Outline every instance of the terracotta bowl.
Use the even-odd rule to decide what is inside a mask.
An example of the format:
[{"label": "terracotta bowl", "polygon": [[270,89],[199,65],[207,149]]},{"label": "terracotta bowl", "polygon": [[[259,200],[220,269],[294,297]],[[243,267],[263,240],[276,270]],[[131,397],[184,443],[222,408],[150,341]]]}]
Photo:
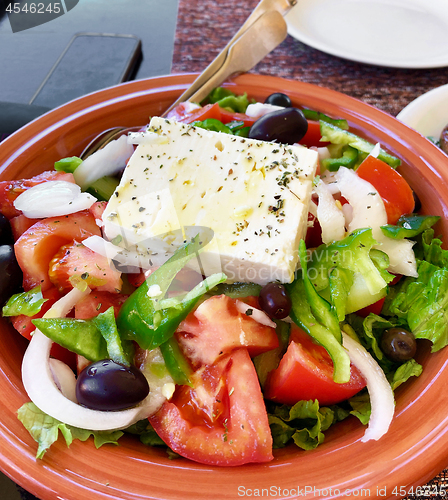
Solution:
[{"label": "terracotta bowl", "polygon": [[[404,385],[397,392],[396,416],[387,435],[377,442],[360,443],[365,429],[353,417],[337,425],[328,433],[324,444],[314,451],[304,452],[293,446],[275,452],[275,459],[269,464],[255,464],[233,468],[215,468],[194,463],[184,459],[169,460],[164,451],[142,445],[137,439],[124,438],[119,446],[105,446],[97,451],[92,442],[74,442],[69,449],[62,440],[55,444],[40,462],[35,460],[36,444],[16,418],[16,410],[28,400],[21,383],[20,364],[27,343],[4,320],[0,327],[0,466],[4,472],[23,487],[43,500],[58,499],[72,500],[141,499],[188,500],[234,499],[246,496],[261,496],[280,499],[302,497],[306,493],[309,498],[362,497],[396,498],[405,494],[413,486],[425,483],[448,465],[448,349],[430,356],[426,345],[418,360],[425,366],[422,376]],[[193,75],[176,75],[129,83],[84,97],[59,108],[31,123],[0,144],[0,180],[27,177],[51,169],[55,160],[78,154],[98,132],[113,126],[145,125],[151,115],[159,114],[193,81]],[[280,91],[289,94],[295,103],[322,111],[328,115],[347,118],[352,128],[370,140],[378,142],[402,159],[401,172],[411,184],[422,201],[425,212],[443,216],[438,229],[447,242],[448,230],[448,162],[446,156],[427,140],[392,117],[368,105],[336,92],[308,84],[257,75],[243,75],[229,84],[236,92],[248,92],[249,96],[262,100],[271,93]]]}]

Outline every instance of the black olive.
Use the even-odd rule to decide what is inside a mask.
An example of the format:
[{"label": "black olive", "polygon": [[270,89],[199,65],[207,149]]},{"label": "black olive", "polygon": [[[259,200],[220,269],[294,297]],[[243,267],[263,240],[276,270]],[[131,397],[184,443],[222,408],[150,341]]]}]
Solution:
[{"label": "black olive", "polygon": [[21,269],[18,264],[15,255],[13,245],[0,245],[0,304],[4,304],[14,293],[21,291],[22,287],[23,275]]},{"label": "black olive", "polygon": [[283,108],[288,108],[292,107],[292,103],[290,99],[286,94],[282,93],[273,93],[266,98],[264,102],[271,105],[285,107]]},{"label": "black olive", "polygon": [[133,407],[144,399],[149,393],[149,386],[147,380],[141,371],[133,366],[127,367],[108,359],[93,363],[87,367],[79,374],[76,387],[76,395],[78,402],[82,405],[91,409],[105,411],[115,411]]},{"label": "black olive", "polygon": [[9,245],[14,243],[11,227],[9,221],[4,215],[0,213],[0,245],[3,245],[7,244]]},{"label": "black olive", "polygon": [[401,328],[395,327],[384,331],[381,338],[380,346],[386,357],[392,361],[401,363],[412,359],[415,355],[417,347],[415,338],[413,333]]},{"label": "black olive", "polygon": [[302,111],[296,108],[284,108],[286,109],[277,110],[260,117],[252,126],[249,132],[249,138],[267,141],[276,141],[285,144],[292,144],[296,143],[303,138],[307,131],[308,127],[308,123]]},{"label": "black olive", "polygon": [[420,211],[422,207],[422,205],[420,199],[417,194],[413,191],[412,194],[413,194],[414,202],[414,210],[412,210],[416,213]]},{"label": "black olive", "polygon": [[259,303],[261,307],[271,318],[278,319],[283,319],[289,315],[291,308],[291,300],[287,294],[285,287],[279,283],[272,282],[267,284],[260,290]]}]

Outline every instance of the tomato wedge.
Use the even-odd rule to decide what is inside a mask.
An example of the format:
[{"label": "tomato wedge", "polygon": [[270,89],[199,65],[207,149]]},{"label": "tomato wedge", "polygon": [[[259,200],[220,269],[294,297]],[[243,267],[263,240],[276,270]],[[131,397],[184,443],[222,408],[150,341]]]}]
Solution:
[{"label": "tomato wedge", "polygon": [[322,135],[321,136],[320,125],[317,121],[308,120],[308,128],[306,133],[303,138],[299,142],[299,144],[305,145],[308,147],[323,147],[329,144],[329,142],[321,141]]},{"label": "tomato wedge", "polygon": [[10,223],[13,235],[14,241],[15,241],[27,230],[36,223],[40,221],[40,219],[34,219],[28,218],[22,214],[14,217],[10,219]]},{"label": "tomato wedge", "polygon": [[387,215],[388,224],[396,224],[401,215],[412,213],[415,206],[415,202],[412,189],[404,178],[398,172],[381,160],[370,155],[360,164],[356,172],[358,176],[372,184],[380,195],[384,203]]},{"label": "tomato wedge", "polygon": [[112,306],[114,307],[115,316],[117,316],[122,304],[127,299],[128,295],[117,293],[113,293],[101,291],[92,291],[91,293],[81,299],[75,306],[75,318],[80,319],[89,319],[95,317],[99,314],[104,312]]},{"label": "tomato wedge", "polygon": [[23,272],[24,276],[23,286],[26,291],[41,284],[42,292],[52,286],[48,273],[50,261],[62,246],[75,240],[79,242],[92,235],[102,236],[92,214],[87,211],[82,211],[72,214],[63,216],[44,219],[38,222],[25,231],[16,242],[14,246],[17,261]]},{"label": "tomato wedge", "polygon": [[192,123],[195,121],[203,121],[210,118],[216,119],[225,124],[234,121],[240,121],[244,122],[244,126],[250,126],[255,122],[257,118],[251,117],[245,114],[226,110],[220,107],[218,103],[208,104],[202,107],[189,112],[186,111],[185,105],[182,103],[169,113],[168,118],[174,118],[178,121],[185,123]]},{"label": "tomato wedge", "polygon": [[108,259],[86,247],[80,243],[74,242],[62,246],[56,253],[50,262],[48,271],[51,282],[62,292],[66,292],[73,288],[77,282],[83,281],[92,289],[96,289],[100,291],[113,292],[118,293],[122,287],[121,272],[117,271],[113,266],[109,265]]},{"label": "tomato wedge", "polygon": [[166,401],[158,412],[148,419],[156,432],[172,450],[184,457],[204,464],[222,466],[235,466],[253,462],[267,462],[273,459],[272,450],[272,438],[262,394],[254,367],[246,349],[241,348],[228,355],[221,356],[214,365],[202,367],[192,375],[193,387],[178,386],[171,401]]},{"label": "tomato wedge", "polygon": [[294,325],[291,332],[291,340],[286,353],[281,360],[278,368],[269,373],[264,388],[264,394],[266,398],[283,404],[293,405],[302,400],[318,400],[321,405],[332,405],[350,398],[366,386],[366,382],[356,367],[352,365],[350,382],[343,384],[338,384],[333,381],[333,364],[326,350],[313,342],[311,337]]},{"label": "tomato wedge", "polygon": [[[247,347],[249,353],[252,357],[278,347],[278,339],[275,329],[269,326],[263,325],[256,321],[252,317],[238,311],[237,306],[237,300],[224,295],[219,295],[207,299],[180,324],[176,334],[179,345],[184,353],[191,361],[194,367],[204,364],[212,364],[220,354],[230,352],[234,349],[241,347]],[[256,297],[246,297],[244,301],[255,308],[260,309]]]}]

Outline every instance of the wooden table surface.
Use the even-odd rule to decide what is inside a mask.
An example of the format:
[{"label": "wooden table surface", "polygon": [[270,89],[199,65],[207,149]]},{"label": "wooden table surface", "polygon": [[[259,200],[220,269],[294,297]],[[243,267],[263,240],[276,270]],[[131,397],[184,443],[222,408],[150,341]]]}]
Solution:
[{"label": "wooden table surface", "polygon": [[[435,69],[398,69],[381,67],[353,62],[329,55],[314,49],[288,36],[285,41],[252,70],[253,73],[277,76],[310,83],[336,90],[361,100],[395,116],[410,102],[425,92],[448,82],[448,67]],[[172,66],[172,73],[200,72],[207,66],[242,24],[256,5],[258,0],[247,0],[243,2],[235,0],[220,1],[214,0],[180,0]],[[444,470],[430,484],[440,486],[448,486],[448,470]],[[422,496],[407,497],[411,499],[435,497],[426,493]]]},{"label": "wooden table surface", "polygon": [[[252,73],[282,77],[314,84],[344,93],[367,103],[395,116],[408,104],[422,94],[434,88],[448,83],[448,67],[432,69],[404,69],[388,68],[353,62],[324,53],[288,36],[286,40],[253,69]],[[243,2],[235,0],[220,1],[212,0],[180,0],[172,69],[172,73],[193,72],[200,72],[208,65],[245,21],[257,4],[258,0],[247,0]],[[430,488],[423,489],[421,496],[408,496],[409,500],[428,498],[442,498],[444,488],[448,488],[448,467],[429,483]],[[436,490],[440,495],[433,495]]]}]

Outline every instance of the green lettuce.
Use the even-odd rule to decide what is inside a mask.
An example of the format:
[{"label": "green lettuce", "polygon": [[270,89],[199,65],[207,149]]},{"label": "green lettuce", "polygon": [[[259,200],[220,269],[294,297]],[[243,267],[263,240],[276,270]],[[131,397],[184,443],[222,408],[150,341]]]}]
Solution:
[{"label": "green lettuce", "polygon": [[386,254],[372,247],[377,243],[373,237],[371,228],[357,229],[343,239],[328,245],[323,244],[312,252],[308,266],[308,274],[316,290],[332,304],[336,311],[339,321],[343,320],[346,314],[362,308],[372,303],[372,296],[377,296],[378,300],[386,295],[387,285],[393,279],[393,275],[387,272],[389,261]]},{"label": "green lettuce", "polygon": [[232,111],[241,113],[245,113],[246,109],[249,104],[247,93],[238,96],[234,94],[231,90],[221,87],[217,87],[210,93],[207,99],[209,103],[217,103],[221,108],[228,109]]},{"label": "green lettuce", "polygon": [[18,411],[18,418],[33,438],[38,444],[36,458],[41,459],[54,442],[58,440],[60,431],[68,447],[76,439],[81,441],[85,441],[91,436],[93,436],[96,449],[107,443],[112,444],[117,444],[118,439],[123,435],[123,431],[92,431],[78,428],[65,424],[41,411],[34,403],[30,402],[24,404]]},{"label": "green lettuce", "polygon": [[413,376],[419,376],[422,371],[422,367],[413,359],[401,364],[392,362],[385,356],[380,347],[381,337],[384,331],[390,328],[399,327],[410,328],[398,318],[384,318],[375,314],[371,313],[366,318],[362,318],[354,314],[348,315],[347,320],[348,324],[353,328],[361,344],[367,349],[383,370],[391,385],[393,390]]},{"label": "green lettuce", "polygon": [[391,292],[385,304],[384,313],[391,316],[396,316],[402,319],[417,338],[429,339],[432,343],[432,353],[437,351],[448,345],[448,251],[441,248],[442,241],[433,237],[433,229],[428,229],[422,233],[417,246],[417,252],[420,258],[425,260],[419,260],[417,270],[418,274],[417,278],[408,277],[400,282]]},{"label": "green lettuce", "polygon": [[320,408],[317,400],[301,401],[291,407],[286,405],[268,407],[268,418],[273,438],[273,448],[281,448],[287,445],[291,440],[299,447],[305,450],[310,450],[315,448],[324,441],[324,433],[333,423],[346,417],[348,413],[339,408],[336,411],[328,407]]}]

